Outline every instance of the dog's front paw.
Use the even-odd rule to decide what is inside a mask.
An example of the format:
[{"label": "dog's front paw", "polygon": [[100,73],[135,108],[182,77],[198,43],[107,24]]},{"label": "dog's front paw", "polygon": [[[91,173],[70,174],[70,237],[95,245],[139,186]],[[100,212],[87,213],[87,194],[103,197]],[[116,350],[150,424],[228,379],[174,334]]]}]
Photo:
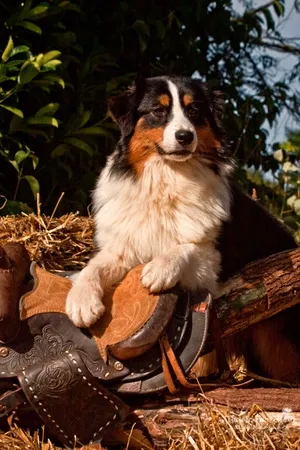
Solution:
[{"label": "dog's front paw", "polygon": [[175,262],[177,261],[171,261],[167,258],[160,256],[155,258],[145,266],[142,272],[141,280],[144,287],[148,288],[151,293],[155,293],[163,291],[169,289],[177,284],[180,279],[181,274],[181,270],[180,265]]},{"label": "dog's front paw", "polygon": [[78,280],[73,285],[67,296],[66,305],[66,312],[72,322],[78,327],[89,327],[99,319],[103,315],[105,308],[101,300],[103,296],[103,291],[100,285],[96,287],[92,287]]}]

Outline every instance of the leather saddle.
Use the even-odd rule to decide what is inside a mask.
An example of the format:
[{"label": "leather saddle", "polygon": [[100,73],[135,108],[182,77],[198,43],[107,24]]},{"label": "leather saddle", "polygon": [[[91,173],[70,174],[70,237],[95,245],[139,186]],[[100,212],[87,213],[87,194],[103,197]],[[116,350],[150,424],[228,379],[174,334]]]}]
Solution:
[{"label": "leather saddle", "polygon": [[7,244],[0,252],[0,416],[8,417],[15,410],[21,415],[33,410],[56,438],[67,447],[98,441],[111,429],[124,420],[128,412],[126,396],[152,393],[168,389],[175,393],[179,385],[192,386],[187,377],[190,370],[201,355],[213,347],[212,340],[208,336],[209,315],[211,308],[211,296],[207,291],[192,293],[176,289],[153,296],[140,284],[141,265],[129,272],[119,285],[106,292],[103,301],[106,307],[105,315],[87,331],[75,327],[65,314],[65,301],[72,282],[67,278],[50,273],[30,262],[29,257],[24,247],[18,244]]}]

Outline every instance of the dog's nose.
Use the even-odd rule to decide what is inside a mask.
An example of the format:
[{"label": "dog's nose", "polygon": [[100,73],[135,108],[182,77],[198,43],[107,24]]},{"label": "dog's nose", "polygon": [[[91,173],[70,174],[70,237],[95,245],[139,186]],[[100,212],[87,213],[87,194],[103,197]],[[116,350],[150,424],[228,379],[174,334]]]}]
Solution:
[{"label": "dog's nose", "polygon": [[183,145],[187,145],[191,143],[193,141],[194,137],[193,132],[186,130],[177,130],[175,133],[176,140],[181,144]]}]

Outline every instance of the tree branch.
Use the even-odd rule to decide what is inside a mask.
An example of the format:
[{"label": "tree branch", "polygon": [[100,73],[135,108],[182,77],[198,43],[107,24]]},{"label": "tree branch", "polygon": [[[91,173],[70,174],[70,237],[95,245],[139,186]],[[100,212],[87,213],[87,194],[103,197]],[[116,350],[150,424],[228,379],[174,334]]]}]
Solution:
[{"label": "tree branch", "polygon": [[275,51],[286,53],[288,53],[300,56],[300,48],[293,46],[283,42],[279,44],[280,43],[261,41],[263,40],[253,40],[252,42],[253,44],[261,47],[268,48]]}]

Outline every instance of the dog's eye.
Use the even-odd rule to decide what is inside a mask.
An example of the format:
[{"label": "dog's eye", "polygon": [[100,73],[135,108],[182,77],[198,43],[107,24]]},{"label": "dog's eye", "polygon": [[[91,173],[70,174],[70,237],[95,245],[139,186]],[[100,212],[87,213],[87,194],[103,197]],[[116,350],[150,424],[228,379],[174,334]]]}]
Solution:
[{"label": "dog's eye", "polygon": [[156,107],[158,108],[154,108],[151,112],[151,114],[157,117],[161,117],[165,116],[167,111],[166,108],[162,107]]},{"label": "dog's eye", "polygon": [[199,113],[199,110],[195,105],[191,104],[187,109],[187,115],[192,118],[195,117],[197,117]]}]

